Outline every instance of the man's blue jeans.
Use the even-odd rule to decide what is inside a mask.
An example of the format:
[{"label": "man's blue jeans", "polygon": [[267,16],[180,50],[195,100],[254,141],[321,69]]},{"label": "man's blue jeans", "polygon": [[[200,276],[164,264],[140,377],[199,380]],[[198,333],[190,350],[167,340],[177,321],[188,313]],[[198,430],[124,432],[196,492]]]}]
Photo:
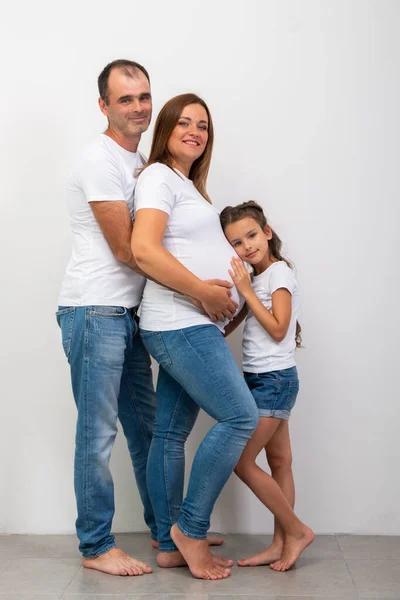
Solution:
[{"label": "man's blue jeans", "polygon": [[[192,538],[205,539],[210,525],[210,516],[216,500],[238,461],[242,452],[258,423],[259,415],[255,402],[240,372],[233,356],[222,334],[216,326],[210,324],[185,328],[180,330],[155,332],[141,330],[142,339],[149,352],[160,365],[157,387],[156,422],[147,465],[147,479],[149,492],[156,518],[160,551],[171,552],[177,549],[170,536],[170,527],[176,522],[183,533]],[[197,451],[193,463],[186,497],[182,505],[184,478],[184,446],[197,418],[200,407],[217,421],[204,438]]]},{"label": "man's blue jeans", "polygon": [[117,431],[117,417],[121,422],[128,446],[140,495],[144,506],[144,517],[153,538],[157,539],[156,524],[147,489],[146,478],[147,457],[151,441],[155,412],[155,395],[153,387],[150,356],[143,345],[138,329],[138,324],[131,312],[123,307],[99,306],[59,307],[56,317],[62,332],[62,344],[70,366],[73,394],[78,411],[74,473],[74,480],[78,514],[76,526],[80,550],[85,557],[96,557],[115,547],[114,536],[110,534],[114,510],[114,488],[109,466],[111,452]]}]

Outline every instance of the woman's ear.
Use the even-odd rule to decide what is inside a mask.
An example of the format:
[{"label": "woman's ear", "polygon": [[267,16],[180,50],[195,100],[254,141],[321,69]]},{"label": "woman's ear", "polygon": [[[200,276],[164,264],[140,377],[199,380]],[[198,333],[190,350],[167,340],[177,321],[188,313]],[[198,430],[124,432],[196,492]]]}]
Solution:
[{"label": "woman's ear", "polygon": [[272,230],[269,225],[265,225],[263,229],[264,232],[268,240],[271,240],[272,238]]}]

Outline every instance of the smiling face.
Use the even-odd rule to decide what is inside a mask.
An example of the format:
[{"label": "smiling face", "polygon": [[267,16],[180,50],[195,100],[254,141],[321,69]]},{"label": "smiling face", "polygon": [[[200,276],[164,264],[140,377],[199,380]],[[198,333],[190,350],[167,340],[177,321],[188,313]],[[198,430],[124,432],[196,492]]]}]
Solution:
[{"label": "smiling face", "polygon": [[114,132],[117,136],[121,136],[140,139],[141,134],[147,130],[150,123],[152,112],[152,101],[149,82],[146,76],[141,71],[137,70],[132,72],[132,76],[128,76],[123,70],[116,68],[111,71],[109,76],[107,88],[107,104],[103,99],[99,98],[99,105],[102,113],[108,117],[109,125],[109,129]]},{"label": "smiling face", "polygon": [[262,228],[258,222],[251,217],[246,217],[226,226],[224,232],[226,237],[241,259],[246,262],[254,266],[257,273],[260,273],[271,265],[273,261],[270,256],[268,241],[272,238],[272,232],[269,226]]},{"label": "smiling face", "polygon": [[190,169],[194,161],[202,155],[207,145],[208,137],[208,118],[207,113],[204,107],[197,103],[187,105],[183,110],[179,119],[170,136],[167,146],[172,158],[172,165],[188,177]]}]

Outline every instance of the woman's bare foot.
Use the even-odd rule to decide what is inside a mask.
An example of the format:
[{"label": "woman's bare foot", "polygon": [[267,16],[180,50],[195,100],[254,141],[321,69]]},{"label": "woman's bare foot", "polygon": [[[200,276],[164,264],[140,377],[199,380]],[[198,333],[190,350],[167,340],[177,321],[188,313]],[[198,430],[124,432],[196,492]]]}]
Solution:
[{"label": "woman's bare foot", "polygon": [[108,574],[124,576],[135,576],[152,573],[152,568],[146,564],[131,557],[119,548],[115,547],[107,552],[95,558],[83,558],[82,563],[84,567],[97,570]]},{"label": "woman's bare foot", "polygon": [[[183,566],[187,566],[187,562],[179,551],[174,552],[159,552],[157,556],[157,563],[159,567],[164,568],[173,568]],[[233,566],[233,561],[229,559],[211,554],[214,564],[227,568]]]},{"label": "woman's bare foot", "polygon": [[286,535],[281,559],[269,565],[274,571],[286,571],[292,567],[305,548],[311,544],[314,539],[314,533],[309,527],[304,526],[300,535],[294,536]]},{"label": "woman's bare foot", "polygon": [[269,564],[277,562],[281,558],[283,550],[283,539],[278,541],[273,541],[271,545],[265,550],[261,552],[255,554],[247,558],[243,559],[237,561],[237,564],[242,567],[249,566],[269,565]]},{"label": "woman's bare foot", "polygon": [[[207,541],[209,546],[218,546],[223,545],[224,541],[224,538],[216,534],[211,533],[207,535]],[[156,540],[152,539],[151,542],[153,548],[158,549],[159,547],[159,542]]]},{"label": "woman's bare foot", "polygon": [[199,540],[188,537],[181,532],[175,523],[171,529],[171,536],[175,544],[179,549],[189,568],[193,576],[197,578],[209,580],[215,580],[227,578],[230,574],[230,569],[216,564],[212,555],[209,550],[207,540]]}]

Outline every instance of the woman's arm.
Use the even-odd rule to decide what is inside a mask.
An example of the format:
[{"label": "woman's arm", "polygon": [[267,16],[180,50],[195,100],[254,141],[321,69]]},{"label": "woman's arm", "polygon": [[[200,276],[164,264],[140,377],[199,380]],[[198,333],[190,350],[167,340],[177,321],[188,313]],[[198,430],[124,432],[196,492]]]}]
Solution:
[{"label": "woman's arm", "polygon": [[264,306],[252,289],[250,275],[240,259],[233,258],[231,262],[233,270],[229,272],[239,292],[246,301],[247,305],[261,325],[274,340],[278,342],[282,341],[286,336],[290,323],[292,308],[292,298],[288,289],[284,288],[277,289],[272,295],[272,313]]},{"label": "woman's arm", "polygon": [[131,239],[132,252],[139,267],[152,278],[164,285],[199,300],[209,316],[213,319],[223,320],[227,317],[231,320],[238,306],[230,297],[231,293],[228,288],[202,281],[183,265],[168,251],[162,245],[163,240],[168,221],[168,214],[161,210],[149,208],[138,209],[136,215]]}]

